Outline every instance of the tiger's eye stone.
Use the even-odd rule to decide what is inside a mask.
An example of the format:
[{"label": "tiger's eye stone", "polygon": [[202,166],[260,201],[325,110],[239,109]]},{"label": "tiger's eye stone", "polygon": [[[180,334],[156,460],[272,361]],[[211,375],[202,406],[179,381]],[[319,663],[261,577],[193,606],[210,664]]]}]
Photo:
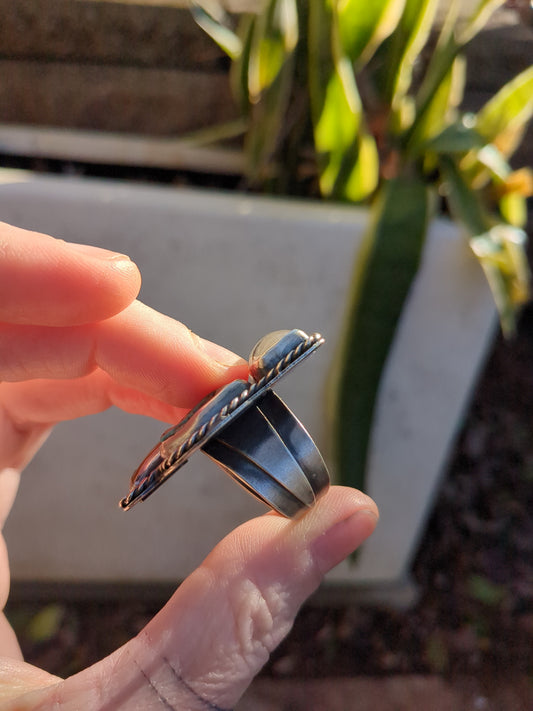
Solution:
[{"label": "tiger's eye stone", "polygon": [[258,341],[250,353],[249,362],[249,371],[252,378],[257,382],[275,367],[284,357],[307,339],[307,334],[297,328],[292,330],[281,330],[272,332],[266,335]]}]

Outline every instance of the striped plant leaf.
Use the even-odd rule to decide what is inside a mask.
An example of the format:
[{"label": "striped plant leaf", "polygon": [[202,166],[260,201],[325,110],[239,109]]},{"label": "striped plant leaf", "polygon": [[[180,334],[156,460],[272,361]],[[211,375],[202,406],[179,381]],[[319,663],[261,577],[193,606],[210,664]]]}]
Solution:
[{"label": "striped plant leaf", "polygon": [[414,176],[402,176],[385,183],[373,207],[372,222],[356,264],[352,281],[341,353],[334,376],[333,431],[335,457],[340,479],[344,484],[364,489],[371,429],[382,375],[406,299],[417,271],[425,241],[430,212],[429,190],[422,180]]}]

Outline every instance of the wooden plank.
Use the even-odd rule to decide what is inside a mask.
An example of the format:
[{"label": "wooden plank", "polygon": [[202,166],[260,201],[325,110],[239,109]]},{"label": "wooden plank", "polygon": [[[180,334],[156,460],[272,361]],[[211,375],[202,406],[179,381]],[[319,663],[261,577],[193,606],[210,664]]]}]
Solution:
[{"label": "wooden plank", "polygon": [[[96,4],[108,3],[160,7],[190,7],[191,3],[190,0],[87,0]],[[245,12],[255,12],[261,7],[261,0],[219,0],[220,4],[229,12],[234,13]],[[75,0],[78,2],[86,0]]]},{"label": "wooden plank", "polygon": [[227,63],[222,51],[195,23],[189,9],[170,6],[166,7],[66,0],[0,0],[0,58],[81,62],[156,67],[161,68],[170,67],[218,70]]},{"label": "wooden plank", "polygon": [[[224,55],[210,38],[196,25],[188,8],[189,0],[0,0],[0,57],[8,58],[65,60],[81,62],[167,67],[195,68],[219,67],[225,60]],[[490,26],[508,26],[510,42],[499,45],[501,51],[492,54],[503,65],[509,53],[517,53],[517,40],[532,31],[523,25],[517,25],[515,13],[508,10],[499,10],[494,16]],[[225,4],[232,13],[258,9],[262,0],[225,0]],[[473,1],[461,3],[461,11],[465,11]]]},{"label": "wooden plank", "polygon": [[33,124],[107,131],[123,131],[156,135],[179,135],[234,118],[236,112],[226,75],[176,70],[80,65],[57,62],[44,63],[3,60],[0,64],[0,122]]},{"label": "wooden plank", "polygon": [[465,97],[468,101],[470,92],[483,92],[490,96],[494,94],[499,88],[533,63],[533,29],[521,24],[513,23],[487,29],[474,38],[468,46],[466,51],[467,63],[467,84]]},{"label": "wooden plank", "polygon": [[0,124],[0,153],[11,155],[113,165],[188,170],[230,175],[241,175],[244,170],[244,157],[241,151],[234,149],[221,149],[198,146],[188,141],[171,138],[156,138],[139,135],[108,133],[97,131],[83,131],[68,129],[50,129],[37,127],[4,125]]}]

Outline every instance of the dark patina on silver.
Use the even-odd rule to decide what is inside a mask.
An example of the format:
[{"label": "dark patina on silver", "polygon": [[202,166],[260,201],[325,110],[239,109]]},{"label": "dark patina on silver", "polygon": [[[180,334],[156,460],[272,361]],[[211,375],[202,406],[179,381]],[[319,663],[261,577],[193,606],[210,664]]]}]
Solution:
[{"label": "dark patina on silver", "polygon": [[329,474],[319,451],[309,434],[287,406],[272,390],[277,381],[325,342],[320,334],[308,335],[299,329],[269,333],[254,346],[249,359],[249,381],[236,380],[207,396],[180,422],[166,431],[132,476],[129,493],[119,504],[125,511],[148,497],[185,463],[193,452],[200,449],[254,496],[284,516],[293,517],[313,506],[317,499],[329,487]]}]

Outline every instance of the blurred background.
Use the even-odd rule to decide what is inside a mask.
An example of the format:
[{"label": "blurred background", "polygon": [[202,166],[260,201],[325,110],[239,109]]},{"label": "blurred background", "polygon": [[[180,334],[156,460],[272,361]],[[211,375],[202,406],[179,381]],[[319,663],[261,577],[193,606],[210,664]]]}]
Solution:
[{"label": "blurred background", "polygon": [[[526,305],[512,340],[496,337],[464,422],[412,569],[418,599],[406,609],[333,598],[320,592],[304,607],[291,634],[271,658],[243,709],[410,709],[425,702],[428,709],[526,710],[533,708],[533,435],[533,309]],[[212,125],[236,119],[239,114],[231,96],[228,58],[196,24],[185,1],[119,2],[72,0],[0,0],[0,167],[55,174],[102,177],[142,183],[237,190],[243,187],[243,151],[238,139],[217,147],[186,142],[183,137]],[[138,631],[165,601],[169,590],[147,589],[117,598],[100,589],[80,601],[45,589],[17,587],[16,582],[6,612],[18,632],[27,660],[61,676],[74,673],[117,648]],[[528,1],[506,3],[467,48],[468,72],[463,108],[475,111],[504,84],[533,62],[533,15]],[[533,165],[533,132],[530,128],[512,162],[516,167]],[[232,13],[255,9],[260,0],[235,0],[225,6]],[[318,704],[309,706],[309,689]]]}]

